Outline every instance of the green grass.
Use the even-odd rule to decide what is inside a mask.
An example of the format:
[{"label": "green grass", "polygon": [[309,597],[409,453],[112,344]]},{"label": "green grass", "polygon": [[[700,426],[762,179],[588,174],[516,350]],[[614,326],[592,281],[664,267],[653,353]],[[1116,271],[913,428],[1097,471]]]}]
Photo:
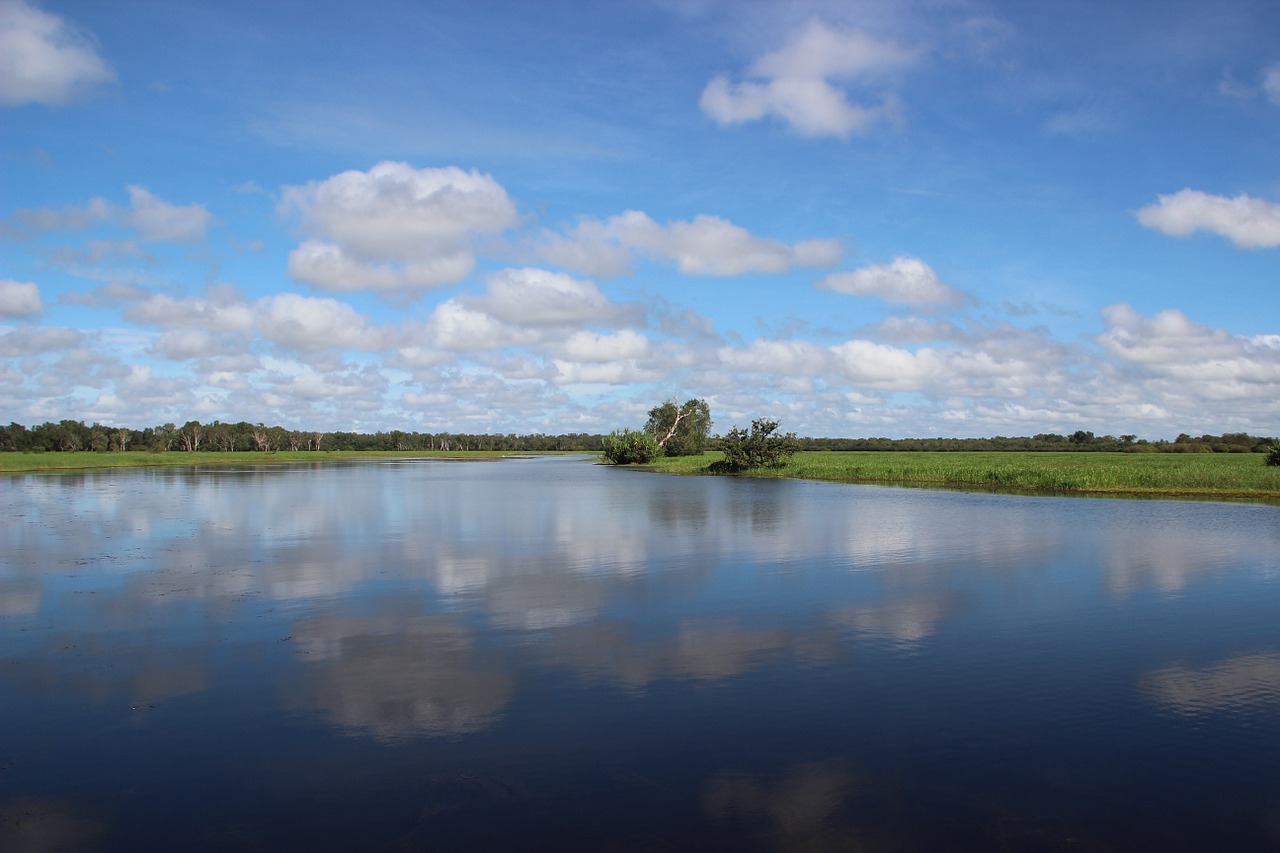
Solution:
[{"label": "green grass", "polygon": [[[964,452],[800,452],[781,469],[748,472],[753,476],[785,477],[828,481],[1065,494],[1125,495],[1280,501],[1280,467],[1264,465],[1264,454],[1171,454]],[[118,453],[0,453],[0,473],[123,467],[322,463],[350,459],[401,458],[492,459],[524,454],[501,451],[322,451],[155,453],[146,451]],[[664,458],[644,467],[667,473],[700,475],[721,454],[713,452],[701,456]]]},{"label": "green grass", "polygon": [[[857,483],[871,483],[1062,494],[1129,495],[1280,501],[1280,467],[1265,466],[1263,454],[1181,454],[961,452],[799,452],[784,468],[749,472],[753,475]],[[661,472],[687,474],[702,473],[719,454],[709,453],[702,456],[661,459],[650,467]]]},{"label": "green grass", "polygon": [[139,452],[99,452],[0,453],[0,473],[128,467],[184,466],[210,466],[260,464],[320,463],[338,460],[384,458],[495,459],[515,455],[531,455],[505,451],[317,451],[239,452]]}]

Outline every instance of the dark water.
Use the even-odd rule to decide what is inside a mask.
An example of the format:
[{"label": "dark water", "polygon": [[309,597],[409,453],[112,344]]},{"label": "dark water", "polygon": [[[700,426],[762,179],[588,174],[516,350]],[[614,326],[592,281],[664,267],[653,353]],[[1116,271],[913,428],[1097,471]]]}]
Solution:
[{"label": "dark water", "polygon": [[604,468],[580,460],[537,459],[479,463],[410,462],[208,471],[143,470],[4,479],[0,493],[0,850],[945,850],[1242,850],[1280,848],[1280,509],[1264,506],[1015,497],[748,479],[677,478]]}]

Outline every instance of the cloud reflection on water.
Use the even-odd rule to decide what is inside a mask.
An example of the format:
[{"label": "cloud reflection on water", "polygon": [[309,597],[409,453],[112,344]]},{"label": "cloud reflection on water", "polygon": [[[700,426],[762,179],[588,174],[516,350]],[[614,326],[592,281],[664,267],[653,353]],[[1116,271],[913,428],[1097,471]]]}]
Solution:
[{"label": "cloud reflection on water", "polygon": [[1198,715],[1226,711],[1242,711],[1280,703],[1280,653],[1256,653],[1236,656],[1209,666],[1198,668],[1178,664],[1147,673],[1140,679],[1140,687],[1146,695],[1181,714]]},{"label": "cloud reflection on water", "polygon": [[768,846],[787,851],[863,850],[866,844],[849,820],[848,811],[851,799],[862,792],[860,782],[837,762],[816,762],[796,765],[788,769],[783,777],[771,782],[751,774],[729,771],[718,774],[703,785],[702,800],[704,810],[714,821],[755,827],[753,835],[768,840]]},{"label": "cloud reflection on water", "polygon": [[500,715],[515,691],[515,677],[497,665],[487,664],[476,651],[474,634],[454,615],[360,616],[328,615],[295,621],[293,641],[304,658],[305,685],[290,694],[290,701],[303,707],[319,709],[328,719],[345,728],[365,731],[379,739],[392,740],[415,734],[456,735],[480,731]]},{"label": "cloud reflection on water", "polygon": [[[198,647],[210,641],[268,644],[288,635],[302,686],[290,689],[289,705],[310,707],[339,726],[385,738],[473,733],[497,721],[517,695],[517,674],[530,667],[565,667],[584,680],[634,691],[668,678],[719,683],[780,662],[807,664],[839,660],[852,642],[883,641],[904,649],[921,648],[987,598],[1027,607],[1018,587],[1055,570],[1072,588],[1102,584],[1121,597],[1150,582],[1168,591],[1215,567],[1269,560],[1277,543],[1194,523],[1194,509],[1164,510],[1152,504],[1034,499],[747,479],[675,478],[604,469],[579,461],[542,459],[466,465],[344,465],[238,471],[143,471],[13,479],[0,496],[13,521],[0,530],[0,615],[30,627],[59,626],[24,637],[24,646],[0,658],[10,675],[25,667],[42,684],[77,681],[41,655],[74,636],[95,637],[100,648]],[[137,702],[199,693],[218,682],[202,659],[176,663],[155,656],[132,669]],[[1165,696],[1203,688],[1205,677],[1165,674],[1150,683]],[[1054,569],[1093,548],[1097,559]],[[400,603],[386,612],[370,604],[389,597]]]}]

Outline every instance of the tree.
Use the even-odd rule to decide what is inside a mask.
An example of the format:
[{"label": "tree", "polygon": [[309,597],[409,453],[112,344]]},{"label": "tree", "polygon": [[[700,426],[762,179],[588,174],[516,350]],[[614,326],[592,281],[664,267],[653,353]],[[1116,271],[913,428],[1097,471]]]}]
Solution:
[{"label": "tree", "polygon": [[674,400],[670,400],[650,410],[644,431],[654,437],[666,456],[679,456],[698,455],[702,453],[712,424],[709,408],[704,399],[690,399],[678,407]]},{"label": "tree", "polygon": [[779,422],[765,418],[754,419],[749,432],[735,426],[720,442],[725,458],[712,464],[711,470],[717,473],[735,473],[756,468],[774,468],[783,466],[799,448],[799,443],[794,433],[778,433]]},{"label": "tree", "polygon": [[203,441],[204,433],[202,425],[197,421],[193,420],[185,424],[177,434],[178,438],[181,443],[182,448],[188,452],[195,452],[199,450],[201,442]]},{"label": "tree", "polygon": [[1280,466],[1280,441],[1273,441],[1269,446],[1266,459],[1265,464],[1269,466]]},{"label": "tree", "polygon": [[637,430],[625,429],[605,436],[602,442],[604,457],[615,465],[628,464],[642,464],[650,462],[663,455],[663,449],[649,432]]}]

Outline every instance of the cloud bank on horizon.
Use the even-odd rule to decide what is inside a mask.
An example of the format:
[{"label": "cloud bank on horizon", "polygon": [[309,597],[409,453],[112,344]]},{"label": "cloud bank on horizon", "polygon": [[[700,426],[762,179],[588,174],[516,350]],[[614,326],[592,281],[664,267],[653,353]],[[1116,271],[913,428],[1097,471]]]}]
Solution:
[{"label": "cloud bank on horizon", "polygon": [[262,422],[294,428],[479,432],[600,432],[641,423],[648,408],[668,398],[706,397],[720,431],[765,414],[808,436],[966,436],[1076,431],[1172,438],[1178,431],[1280,433],[1280,55],[1280,9],[1262,0],[1116,4],[862,2],[570,3],[368,4],[357,21],[343,3],[253,5],[244,0],[155,5],[0,1],[0,418],[30,424],[67,418],[136,427],[194,419]]}]

